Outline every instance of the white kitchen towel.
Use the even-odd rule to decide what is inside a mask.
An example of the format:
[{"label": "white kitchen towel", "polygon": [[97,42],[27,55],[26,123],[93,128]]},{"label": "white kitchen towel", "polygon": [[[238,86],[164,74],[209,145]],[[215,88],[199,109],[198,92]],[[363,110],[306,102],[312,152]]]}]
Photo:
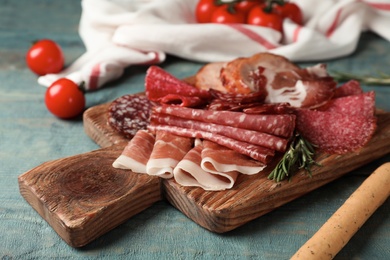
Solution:
[{"label": "white kitchen towel", "polygon": [[256,53],[266,51],[282,55],[294,61],[321,61],[351,54],[356,48],[362,31],[372,31],[390,41],[390,0],[325,0],[321,1],[305,0],[292,1],[299,5],[304,15],[304,23],[301,27],[290,20],[285,20],[283,26],[283,34],[268,28],[243,24],[197,24],[194,16],[197,0],[82,0],[82,12],[79,29],[79,33],[86,47],[86,52],[71,65],[58,74],[49,74],[38,78],[39,84],[47,86],[59,78],[66,77],[78,83],[84,82],[87,90],[94,90],[121,76],[126,67],[137,64],[155,64],[163,62],[167,54],[201,62],[229,61],[237,57],[251,56]]}]

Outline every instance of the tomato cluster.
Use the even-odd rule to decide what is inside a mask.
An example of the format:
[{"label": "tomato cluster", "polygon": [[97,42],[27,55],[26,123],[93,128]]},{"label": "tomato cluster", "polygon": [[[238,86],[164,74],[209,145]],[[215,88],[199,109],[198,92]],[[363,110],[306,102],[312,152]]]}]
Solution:
[{"label": "tomato cluster", "polygon": [[293,3],[280,0],[234,0],[228,3],[223,2],[220,0],[199,0],[195,12],[197,22],[202,23],[241,23],[269,27],[282,32],[283,19],[288,18],[300,25],[303,23],[303,16],[299,7]]},{"label": "tomato cluster", "polygon": [[[79,115],[83,112],[85,105],[85,97],[83,92],[75,82],[65,78],[60,78],[52,84],[47,90],[45,96],[45,105],[50,112],[56,116],[63,119],[67,119],[75,117]],[[49,39],[43,39],[34,43],[27,52],[26,57],[26,62],[31,71],[38,75],[43,75],[60,72],[64,66],[64,56],[61,48],[57,43]]]}]

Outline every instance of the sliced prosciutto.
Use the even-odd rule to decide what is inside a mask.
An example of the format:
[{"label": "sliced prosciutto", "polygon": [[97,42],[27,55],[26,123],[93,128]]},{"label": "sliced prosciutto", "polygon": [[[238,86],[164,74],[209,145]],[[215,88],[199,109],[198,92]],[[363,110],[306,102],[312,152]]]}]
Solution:
[{"label": "sliced prosciutto", "polygon": [[193,143],[192,139],[186,137],[174,135],[166,131],[155,131],[156,136],[152,152],[148,161],[146,165],[146,170],[147,174],[164,178],[169,178],[173,177],[173,170],[177,164],[185,155],[191,148]]},{"label": "sliced prosciutto", "polygon": [[336,88],[335,94],[335,98],[361,94],[363,93],[363,91],[361,87],[359,82],[355,80],[351,80],[340,86],[341,87]]},{"label": "sliced prosciutto", "polygon": [[200,140],[195,147],[189,151],[183,159],[178,164],[174,170],[174,177],[175,181],[183,186],[191,186],[200,187],[206,190],[223,190],[232,188],[236,179],[238,175],[238,172],[213,173],[206,171],[201,168],[202,155],[203,146]]},{"label": "sliced prosciutto", "polygon": [[209,141],[205,140],[203,142],[203,149],[201,155],[202,159],[201,164],[201,168],[205,171],[213,173],[220,173],[237,172],[248,175],[256,174],[262,171],[266,166],[265,164],[243,155],[225,147]]},{"label": "sliced prosciutto", "polygon": [[186,119],[204,122],[235,127],[243,129],[253,130],[287,138],[291,137],[295,127],[295,115],[290,114],[276,115],[252,115],[239,112],[225,111],[213,111],[198,109],[186,108],[171,106],[160,106],[153,109],[153,113],[170,115]]},{"label": "sliced prosciutto", "polygon": [[146,164],[147,164],[153,149],[155,139],[154,135],[149,132],[145,130],[139,130],[135,135],[128,143],[124,149],[121,154],[113,163],[113,168],[128,169],[138,173],[146,173]]},{"label": "sliced prosciutto", "polygon": [[210,99],[210,93],[206,90],[202,90],[195,87],[177,78],[159,67],[155,66],[151,66],[147,71],[145,79],[145,93],[149,100],[162,103],[169,104],[173,104],[183,106],[189,106],[194,107],[202,105]]}]

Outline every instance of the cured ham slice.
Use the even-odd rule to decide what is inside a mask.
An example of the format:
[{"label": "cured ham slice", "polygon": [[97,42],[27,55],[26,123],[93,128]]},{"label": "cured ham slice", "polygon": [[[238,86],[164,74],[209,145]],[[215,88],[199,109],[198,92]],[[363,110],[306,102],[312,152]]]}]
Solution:
[{"label": "cured ham slice", "polygon": [[262,171],[266,166],[266,165],[259,162],[225,147],[209,141],[205,140],[203,142],[203,149],[201,155],[202,159],[201,164],[201,168],[205,171],[213,173],[238,172],[243,174],[250,175],[256,174]]},{"label": "cured ham slice", "polygon": [[113,163],[113,168],[128,169],[138,173],[146,173],[146,165],[149,159],[152,152],[155,140],[154,135],[149,132],[145,130],[139,130],[135,135],[128,143],[124,149],[121,154]]},{"label": "cured ham slice", "polygon": [[274,150],[278,151],[283,152],[285,151],[288,143],[287,139],[265,133],[259,132],[253,130],[249,130],[216,124],[197,121],[186,119],[181,118],[173,116],[161,114],[153,114],[151,118],[151,123],[158,125],[160,124],[180,127],[182,128],[198,130],[224,136],[231,138],[235,140],[241,141],[265,147]]},{"label": "cured ham slice", "polygon": [[292,136],[295,126],[295,115],[286,114],[282,115],[252,115],[239,112],[225,111],[211,111],[207,110],[186,108],[171,106],[160,106],[158,107],[154,107],[153,113],[170,115],[186,119],[222,125],[230,126],[238,128],[252,130],[269,134],[288,138]]},{"label": "cured ham slice", "polygon": [[147,128],[153,132],[162,131],[183,137],[198,138],[209,140],[248,156],[265,164],[267,164],[275,154],[275,151],[264,147],[232,139],[224,136],[203,131],[173,126],[165,125],[152,125]]},{"label": "cured ham slice", "polygon": [[205,190],[223,190],[232,188],[236,179],[238,175],[238,172],[223,172],[225,173],[217,172],[212,173],[206,171],[202,169],[201,164],[202,158],[201,154],[203,149],[203,144],[199,141],[195,147],[189,151],[183,159],[178,164],[174,170],[174,175],[175,181],[183,186],[194,186],[203,188]]},{"label": "cured ham slice", "polygon": [[[190,106],[196,106],[201,105],[211,98],[209,91],[199,89],[175,77],[171,74],[160,68],[156,66],[151,66],[147,71],[145,79],[145,93],[149,100],[157,102],[166,102],[170,103],[172,99],[164,98],[168,95],[174,95],[176,98],[180,96],[181,98],[187,97],[187,99],[191,99]],[[184,102],[177,105],[184,105]],[[199,103],[194,102],[198,101]]]},{"label": "cured ham slice", "polygon": [[146,165],[146,173],[150,175],[157,176],[164,178],[169,178],[173,177],[173,170],[179,162],[191,148],[193,143],[192,139],[186,137],[174,135],[166,131],[156,131],[156,137],[152,151],[149,159]]}]

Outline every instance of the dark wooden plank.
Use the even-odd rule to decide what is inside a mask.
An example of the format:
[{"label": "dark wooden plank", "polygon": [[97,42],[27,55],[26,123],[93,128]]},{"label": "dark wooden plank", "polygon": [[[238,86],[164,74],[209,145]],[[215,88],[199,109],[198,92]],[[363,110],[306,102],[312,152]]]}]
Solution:
[{"label": "dark wooden plank", "polygon": [[70,246],[81,247],[114,228],[138,213],[149,207],[154,203],[162,199],[160,189],[161,185],[160,178],[113,168],[112,163],[121,153],[123,146],[118,145],[82,154],[47,162],[19,176],[18,180],[20,192],[25,199],[52,227]]}]

